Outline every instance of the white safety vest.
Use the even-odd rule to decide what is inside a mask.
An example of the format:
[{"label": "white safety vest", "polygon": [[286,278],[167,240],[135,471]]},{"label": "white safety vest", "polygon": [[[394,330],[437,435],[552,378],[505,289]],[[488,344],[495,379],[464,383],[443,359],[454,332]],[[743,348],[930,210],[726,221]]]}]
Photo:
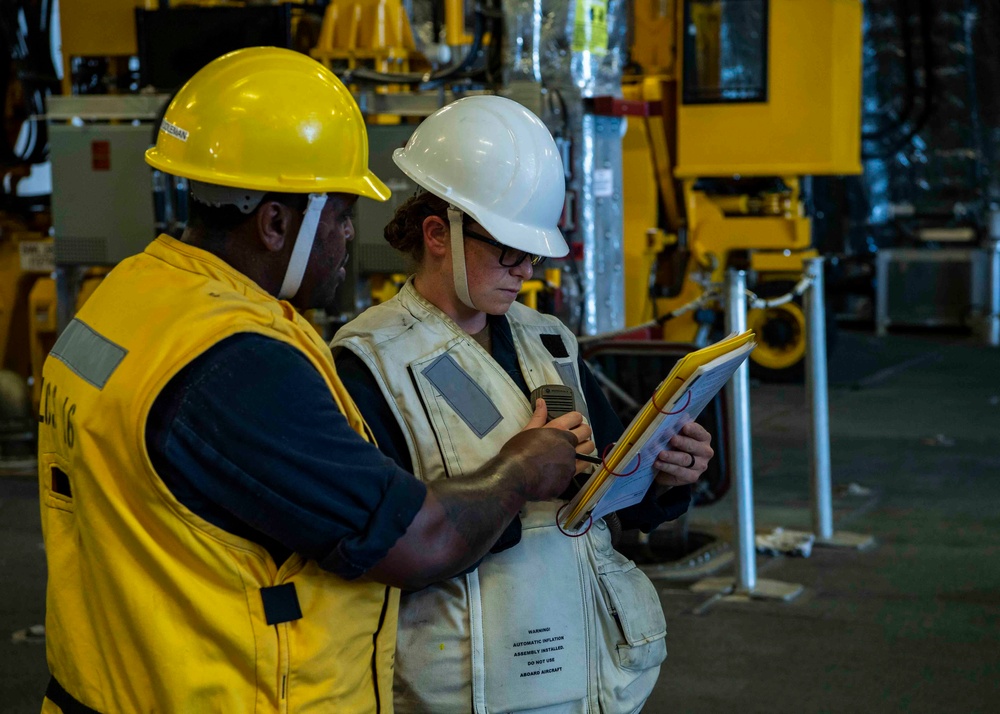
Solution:
[{"label": "white safety vest", "polygon": [[[529,504],[521,513],[522,542],[506,551],[487,555],[477,570],[402,597],[396,656],[395,707],[397,712],[492,713],[531,710],[551,714],[638,712],[653,688],[666,653],[664,616],[655,587],[634,563],[613,549],[607,525],[599,519],[582,538],[567,537],[554,525],[561,501]],[[497,362],[467,333],[414,289],[411,278],[396,297],[367,311],[339,331],[331,346],[347,348],[359,356],[373,373],[406,439],[415,474],[424,481],[472,474],[527,423],[533,412],[524,394]],[[521,369],[530,390],[553,382],[573,387],[581,408],[576,338],[557,320],[515,302],[507,312]]]}]

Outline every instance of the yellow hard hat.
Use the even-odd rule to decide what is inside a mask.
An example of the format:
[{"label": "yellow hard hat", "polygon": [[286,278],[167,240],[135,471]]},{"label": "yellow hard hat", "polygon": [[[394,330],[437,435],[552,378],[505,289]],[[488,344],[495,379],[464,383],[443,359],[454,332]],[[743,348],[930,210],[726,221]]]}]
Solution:
[{"label": "yellow hard hat", "polygon": [[233,51],[207,64],[180,89],[167,108],[155,144],[145,155],[148,164],[166,173],[210,184],[254,190],[290,193],[348,193],[385,201],[391,192],[368,168],[368,138],[362,114],[349,91],[329,69],[303,54],[281,48],[259,47]]}]

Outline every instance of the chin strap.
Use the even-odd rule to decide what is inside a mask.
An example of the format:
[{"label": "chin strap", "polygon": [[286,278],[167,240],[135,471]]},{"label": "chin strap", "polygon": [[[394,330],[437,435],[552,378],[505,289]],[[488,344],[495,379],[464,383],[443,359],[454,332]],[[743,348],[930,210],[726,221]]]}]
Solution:
[{"label": "chin strap", "polygon": [[461,210],[451,204],[447,212],[449,223],[452,262],[453,282],[457,296],[462,303],[473,310],[479,310],[472,300],[469,289],[465,258],[463,223],[463,214]]},{"label": "chin strap", "polygon": [[327,193],[317,194],[309,194],[307,207],[305,211],[279,293],[278,298],[284,300],[289,300],[297,294],[307,266],[316,234],[321,213],[327,201]]}]

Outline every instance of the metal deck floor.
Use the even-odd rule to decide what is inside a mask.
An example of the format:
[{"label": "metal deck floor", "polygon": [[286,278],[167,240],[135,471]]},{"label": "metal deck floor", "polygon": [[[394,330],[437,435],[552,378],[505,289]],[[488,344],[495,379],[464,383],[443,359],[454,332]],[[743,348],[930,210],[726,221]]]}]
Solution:
[{"label": "metal deck floor", "polygon": [[[669,658],[645,711],[693,714],[723,712],[1000,712],[1000,356],[1000,352],[965,340],[893,335],[884,339],[845,333],[830,365],[830,417],[835,529],[873,535],[877,545],[865,552],[814,547],[809,558],[758,556],[758,577],[804,585],[804,593],[790,603],[707,598],[673,582],[660,584],[669,630]],[[812,531],[805,391],[801,386],[758,385],[751,390],[754,455],[755,526],[758,533],[778,527]],[[692,513],[692,528],[726,537],[733,517],[732,497]],[[717,573],[733,578],[731,566]]]}]

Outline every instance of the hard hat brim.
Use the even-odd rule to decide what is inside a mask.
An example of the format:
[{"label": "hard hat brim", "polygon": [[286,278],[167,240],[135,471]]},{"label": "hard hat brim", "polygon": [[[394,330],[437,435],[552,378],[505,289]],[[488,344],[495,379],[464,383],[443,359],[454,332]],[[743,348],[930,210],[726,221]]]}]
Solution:
[{"label": "hard hat brim", "polygon": [[221,174],[172,160],[155,146],[145,151],[145,160],[152,167],[171,175],[217,185],[261,191],[304,194],[313,193],[346,193],[360,196],[383,202],[391,198],[391,190],[369,169],[363,176],[354,178],[313,176],[307,177],[289,176],[278,174],[272,177],[262,178]]},{"label": "hard hat brim", "polygon": [[497,241],[509,247],[550,258],[563,258],[569,253],[569,247],[562,233],[555,227],[547,229],[510,220],[496,214],[478,216],[470,211],[465,211],[470,215]]},{"label": "hard hat brim", "polygon": [[512,248],[551,258],[565,257],[569,252],[569,247],[564,237],[557,227],[545,228],[512,220],[482,207],[456,190],[442,184],[410,162],[402,149],[396,149],[392,157],[395,164],[413,181],[429,192],[454,205],[470,216],[486,230],[497,241]]}]

